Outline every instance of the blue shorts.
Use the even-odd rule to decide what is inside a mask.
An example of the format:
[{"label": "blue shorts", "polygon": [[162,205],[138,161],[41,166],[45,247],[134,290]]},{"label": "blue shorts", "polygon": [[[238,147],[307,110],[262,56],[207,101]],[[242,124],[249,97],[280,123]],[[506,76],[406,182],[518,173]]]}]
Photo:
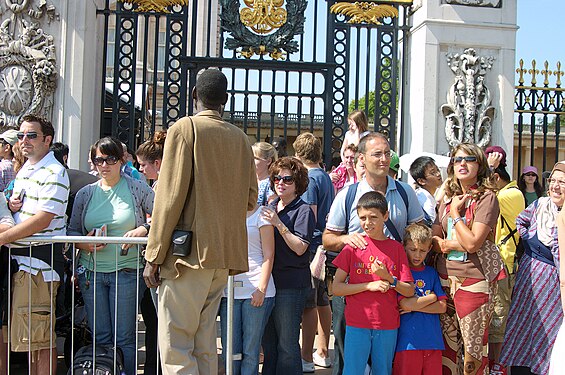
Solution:
[{"label": "blue shorts", "polygon": [[392,375],[392,366],[395,352],[398,330],[383,330],[359,328],[348,326],[346,328],[344,351],[344,375],[354,375],[363,374],[367,365],[367,360],[371,355],[371,361],[372,375]]}]

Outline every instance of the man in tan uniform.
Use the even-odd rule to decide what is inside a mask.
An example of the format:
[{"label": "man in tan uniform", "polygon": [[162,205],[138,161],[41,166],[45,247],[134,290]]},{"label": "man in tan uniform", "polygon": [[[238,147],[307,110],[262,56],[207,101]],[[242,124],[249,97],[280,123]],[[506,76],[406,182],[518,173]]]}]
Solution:
[{"label": "man in tan uniform", "polygon": [[[254,207],[257,200],[257,186],[252,148],[247,137],[240,129],[222,120],[221,113],[228,98],[226,77],[218,70],[210,69],[203,72],[198,79],[193,94],[197,115],[181,119],[168,130],[146,254],[147,264],[143,276],[149,288],[159,285],[158,329],[161,358],[164,374],[217,374],[216,336],[215,323],[221,296],[229,274],[243,273],[248,270],[247,253],[246,212]],[[194,232],[189,256],[180,257],[172,254],[171,238],[175,228]]]}]

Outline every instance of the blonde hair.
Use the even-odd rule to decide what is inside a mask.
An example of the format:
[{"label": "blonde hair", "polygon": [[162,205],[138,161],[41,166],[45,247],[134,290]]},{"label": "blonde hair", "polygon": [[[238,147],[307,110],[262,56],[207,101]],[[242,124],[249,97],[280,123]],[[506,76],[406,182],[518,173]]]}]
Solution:
[{"label": "blonde hair", "polygon": [[350,119],[355,122],[356,125],[359,131],[359,133],[362,133],[367,131],[369,126],[368,119],[368,118],[364,111],[357,109],[356,109],[348,115],[348,119]]},{"label": "blonde hair", "polygon": [[277,160],[277,152],[274,146],[269,143],[265,142],[257,142],[251,146],[255,157],[266,160],[270,160],[270,164]]},{"label": "blonde hair", "polygon": [[25,163],[27,159],[23,154],[19,142],[16,142],[12,148],[13,155],[14,155],[12,163],[13,163],[14,172],[18,172],[22,167]]},{"label": "blonde hair", "polygon": [[433,234],[431,228],[419,223],[414,223],[406,227],[403,241],[403,245],[406,246],[407,242],[410,241],[413,243],[417,243],[422,244],[432,241]]}]

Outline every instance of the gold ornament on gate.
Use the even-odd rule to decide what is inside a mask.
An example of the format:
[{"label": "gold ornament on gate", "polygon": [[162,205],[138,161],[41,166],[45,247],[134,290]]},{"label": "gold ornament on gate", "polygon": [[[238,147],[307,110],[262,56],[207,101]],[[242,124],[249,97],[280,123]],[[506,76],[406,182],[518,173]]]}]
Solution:
[{"label": "gold ornament on gate", "polygon": [[245,5],[249,8],[240,9],[240,20],[244,25],[259,34],[267,34],[274,30],[283,26],[287,20],[287,11],[283,8],[284,0],[244,0]]},{"label": "gold ornament on gate", "polygon": [[361,24],[365,23],[378,25],[383,24],[378,20],[387,17],[398,17],[398,9],[393,6],[384,4],[378,4],[371,2],[357,2],[353,3],[347,2],[339,2],[334,4],[330,7],[330,11],[335,14],[341,14],[348,17],[352,17],[346,22],[353,24]]},{"label": "gold ornament on gate", "polygon": [[138,5],[137,12],[148,12],[169,13],[168,6],[182,5],[180,6],[188,5],[188,0],[120,0],[121,2]]}]

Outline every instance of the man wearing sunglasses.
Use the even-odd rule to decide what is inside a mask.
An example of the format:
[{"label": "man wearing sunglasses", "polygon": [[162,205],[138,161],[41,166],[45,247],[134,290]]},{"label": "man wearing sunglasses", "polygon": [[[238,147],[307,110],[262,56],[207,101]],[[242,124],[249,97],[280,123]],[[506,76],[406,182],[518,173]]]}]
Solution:
[{"label": "man wearing sunglasses", "polygon": [[[238,128],[222,120],[223,107],[227,101],[227,78],[218,69],[207,69],[198,78],[192,94],[197,114],[180,120],[169,128],[166,139],[145,259],[146,263],[144,278],[148,287],[158,287],[158,326],[160,351],[163,374],[217,374],[217,363],[215,322],[223,290],[226,286],[228,273],[232,275],[248,271],[246,223],[246,211],[254,209],[258,192],[254,157],[248,137]],[[174,255],[171,241],[174,229],[192,232],[192,239],[187,246],[186,255]],[[220,147],[221,153],[210,153]]]},{"label": "man wearing sunglasses", "polygon": [[[54,128],[48,120],[32,115],[27,115],[22,118],[20,128],[16,135],[23,154],[28,159],[16,176],[13,193],[9,203],[16,225],[12,228],[0,234],[0,245],[8,245],[11,249],[11,255],[19,263],[19,271],[14,274],[12,303],[11,346],[12,351],[26,352],[31,348],[30,373],[56,373],[57,354],[54,329],[54,315],[49,306],[56,306],[55,299],[64,269],[63,249],[62,244],[30,246],[17,240],[37,234],[45,236],[65,235],[65,213],[69,191],[69,180],[66,170],[55,158],[49,148],[54,138]],[[31,331],[27,325],[27,315],[30,310],[34,311],[30,318],[32,326]],[[51,316],[51,324],[40,326],[41,321],[45,321],[45,316]],[[28,289],[33,291],[28,297]],[[34,286],[32,290],[30,284]]]}]

